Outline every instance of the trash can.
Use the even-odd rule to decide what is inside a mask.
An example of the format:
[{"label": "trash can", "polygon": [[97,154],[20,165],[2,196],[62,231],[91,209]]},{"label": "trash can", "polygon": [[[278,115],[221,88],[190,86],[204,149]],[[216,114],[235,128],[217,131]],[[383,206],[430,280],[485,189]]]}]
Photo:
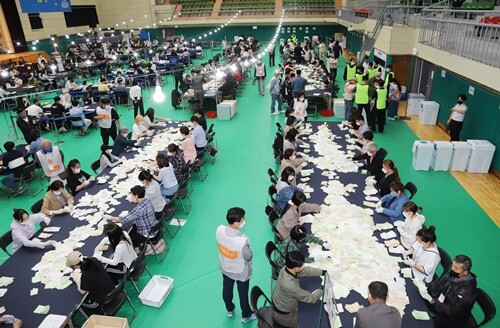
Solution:
[{"label": "trash can", "polygon": [[409,93],[408,96],[407,111],[407,115],[419,115],[420,107],[420,102],[425,101],[425,97],[423,94],[417,93]]},{"label": "trash can", "polygon": [[345,103],[343,98],[335,98],[333,104],[334,116],[337,118],[349,119],[344,117],[345,115]]},{"label": "trash can", "polygon": [[496,147],[487,140],[467,140],[467,142],[471,147],[471,151],[468,162],[466,170],[471,173],[488,173],[495,150]]},{"label": "trash can", "polygon": [[468,161],[471,149],[471,145],[466,142],[462,141],[452,141],[453,150],[450,162],[450,167],[448,168],[452,171],[465,171],[467,166]]},{"label": "trash can", "polygon": [[429,171],[429,169],[434,149],[433,145],[431,142],[423,140],[418,140],[414,142],[412,150],[413,150],[413,157],[412,164],[415,170]]},{"label": "trash can", "polygon": [[419,121],[424,125],[435,125],[437,120],[439,109],[439,104],[433,101],[422,101],[420,104]]},{"label": "trash can", "polygon": [[446,171],[449,169],[451,157],[453,152],[453,146],[450,142],[446,141],[436,141],[432,143],[434,149],[430,165],[434,171]]}]

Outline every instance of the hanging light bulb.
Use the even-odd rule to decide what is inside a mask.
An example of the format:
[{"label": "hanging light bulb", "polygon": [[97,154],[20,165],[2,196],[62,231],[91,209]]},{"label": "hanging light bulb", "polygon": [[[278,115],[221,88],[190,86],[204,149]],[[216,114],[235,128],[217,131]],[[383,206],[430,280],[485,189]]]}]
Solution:
[{"label": "hanging light bulb", "polygon": [[162,90],[159,80],[158,76],[158,74],[156,78],[155,91],[153,95],[153,100],[158,103],[164,102],[165,96]]},{"label": "hanging light bulb", "polygon": [[2,70],[1,75],[2,77],[6,77],[10,74],[5,70]]}]

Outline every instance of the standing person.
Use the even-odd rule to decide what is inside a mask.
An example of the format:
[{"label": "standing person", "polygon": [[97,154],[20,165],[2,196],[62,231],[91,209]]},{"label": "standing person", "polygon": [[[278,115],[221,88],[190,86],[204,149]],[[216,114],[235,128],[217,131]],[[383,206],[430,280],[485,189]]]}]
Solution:
[{"label": "standing person", "polygon": [[329,54],[327,59],[329,71],[332,81],[335,81],[337,75],[338,57],[334,57],[336,56],[333,54]]},{"label": "standing person", "polygon": [[50,182],[64,178],[65,167],[63,161],[63,154],[57,146],[52,147],[51,140],[45,139],[41,145],[41,149],[36,154],[38,161],[41,165],[45,175],[50,179]]},{"label": "standing person", "polygon": [[428,292],[434,298],[428,299],[430,306],[428,306],[431,311],[438,315],[432,319],[436,328],[465,328],[471,313],[475,300],[477,284],[476,275],[471,272],[472,262],[468,256],[463,255],[459,255],[454,258],[451,269],[436,281],[432,282],[428,285]]},{"label": "standing person", "polygon": [[344,119],[347,120],[349,119],[349,115],[350,111],[353,107],[354,99],[354,91],[356,87],[356,79],[353,78],[346,82],[344,90],[344,95],[343,93],[345,108]]},{"label": "standing person", "polygon": [[364,308],[360,308],[356,314],[356,321],[355,328],[400,328],[402,323],[401,316],[398,310],[394,307],[387,305],[386,302],[388,295],[388,287],[386,283],[378,281],[374,281],[369,284],[368,289],[368,301],[371,306]]},{"label": "standing person", "polygon": [[386,111],[388,90],[381,85],[375,83],[376,89],[372,96],[373,101],[374,99],[374,104],[371,111],[372,118],[372,122],[373,126],[370,127],[372,132],[376,132],[378,127],[379,133],[383,133],[386,119]]},{"label": "standing person", "polygon": [[305,91],[305,86],[309,83],[306,79],[301,76],[302,72],[299,68],[296,72],[296,77],[293,78],[291,82],[292,90],[294,98],[295,97],[297,97],[299,93],[304,93]]},{"label": "standing person", "polygon": [[451,141],[460,141],[460,133],[463,126],[463,120],[468,108],[465,104],[467,98],[465,94],[460,94],[457,100],[457,104],[451,109],[451,113],[447,123],[450,131]]},{"label": "standing person", "polygon": [[352,79],[355,78],[357,66],[356,61],[355,57],[351,58],[349,63],[345,68],[343,77],[344,81],[347,81]]},{"label": "standing person", "polygon": [[118,113],[116,111],[110,104],[110,99],[104,96],[101,100],[101,104],[97,107],[96,112],[96,116],[94,116],[94,119],[98,120],[98,124],[100,128],[100,132],[102,140],[104,145],[109,145],[109,137],[114,141],[117,135],[117,127],[120,128],[121,127]]},{"label": "standing person", "polygon": [[399,82],[395,79],[390,83],[389,89],[389,93],[388,114],[388,119],[394,121],[397,115],[401,93],[401,86]]},{"label": "standing person", "polygon": [[139,110],[141,115],[144,115],[144,106],[142,98],[142,88],[138,85],[138,81],[134,79],[133,84],[133,86],[131,87],[129,91],[129,95],[132,101],[133,101],[134,109],[134,116],[135,118],[138,114]]},{"label": "standing person", "polygon": [[[281,88],[279,76],[280,76],[280,71],[275,69],[273,77],[270,81],[268,85],[270,92],[272,100],[271,103],[271,114],[276,115],[277,115],[282,112],[282,108],[283,102],[281,95]],[[278,111],[275,111],[275,107],[277,101],[278,103]]]},{"label": "standing person", "polygon": [[12,141],[8,141],[3,145],[6,151],[3,155],[1,167],[2,166],[7,169],[10,169],[11,173],[5,176],[1,181],[2,184],[6,186],[11,194],[19,194],[23,193],[25,189],[23,187],[19,187],[18,183],[21,179],[23,172],[23,170],[26,165],[26,161],[21,151],[15,149],[15,145]]},{"label": "standing person", "polygon": [[386,70],[386,74],[384,82],[384,87],[388,88],[390,83],[391,82],[395,79],[395,75],[393,71],[392,73],[392,65],[387,65]]},{"label": "standing person", "polygon": [[296,45],[293,51],[294,52],[294,56],[295,58],[296,64],[302,64],[304,61],[302,55],[305,54],[305,53],[300,44],[300,43],[293,42],[297,44]]},{"label": "standing person", "polygon": [[181,91],[182,90],[184,66],[181,62],[177,62],[173,69],[174,69],[174,73],[173,73],[175,80],[175,90],[179,90],[179,86],[181,87]]},{"label": "standing person", "polygon": [[248,299],[249,283],[252,273],[252,263],[253,253],[250,246],[248,237],[237,230],[243,228],[246,222],[244,209],[237,207],[233,207],[228,210],[226,217],[228,224],[227,226],[221,225],[216,229],[216,238],[219,250],[219,266],[223,276],[223,298],[226,308],[228,317],[233,317],[235,306],[233,302],[233,293],[234,283],[237,283],[242,315],[241,321],[244,323],[257,319],[257,317],[251,310]]},{"label": "standing person", "polygon": [[269,67],[274,67],[275,65],[275,47],[273,43],[273,45],[270,49],[269,47]]},{"label": "standing person", "polygon": [[335,42],[332,48],[332,52],[333,52],[335,57],[338,58],[339,58],[342,53],[342,48],[339,43],[339,41],[335,41]]},{"label": "standing person", "polygon": [[205,92],[203,88],[203,84],[206,83],[206,82],[200,68],[195,69],[195,74],[192,78],[192,83],[194,91],[194,97],[195,99],[198,103],[198,109],[203,110],[204,97],[205,93]]},{"label": "standing person", "polygon": [[27,144],[30,144],[34,140],[30,137],[30,133],[32,130],[36,130],[37,122],[35,117],[31,116],[28,115],[26,110],[24,108],[20,108],[17,112],[18,116],[16,123],[18,127],[21,131],[25,139]]},{"label": "standing person", "polygon": [[259,58],[254,68],[254,78],[257,82],[258,87],[258,91],[260,95],[264,96],[264,84],[266,76],[266,68],[261,59]]},{"label": "standing person", "polygon": [[196,110],[194,114],[198,119],[198,124],[202,127],[206,134],[207,130],[207,124],[206,119],[202,110]]},{"label": "standing person", "polygon": [[366,76],[364,76],[362,82],[357,84],[354,90],[355,94],[355,101],[357,105],[359,111],[359,115],[362,115],[364,109],[366,118],[367,118],[369,127],[374,127],[373,118],[370,114],[370,105],[369,88],[368,83],[367,85],[368,80]]}]

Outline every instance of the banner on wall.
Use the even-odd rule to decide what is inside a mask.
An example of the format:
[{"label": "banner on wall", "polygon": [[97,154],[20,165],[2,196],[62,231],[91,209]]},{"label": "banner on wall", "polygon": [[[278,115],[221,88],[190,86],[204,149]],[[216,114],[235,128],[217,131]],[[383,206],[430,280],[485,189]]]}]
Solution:
[{"label": "banner on wall", "polygon": [[70,12],[72,11],[71,7],[70,0],[20,0],[21,9],[23,13],[31,13],[52,12]]}]

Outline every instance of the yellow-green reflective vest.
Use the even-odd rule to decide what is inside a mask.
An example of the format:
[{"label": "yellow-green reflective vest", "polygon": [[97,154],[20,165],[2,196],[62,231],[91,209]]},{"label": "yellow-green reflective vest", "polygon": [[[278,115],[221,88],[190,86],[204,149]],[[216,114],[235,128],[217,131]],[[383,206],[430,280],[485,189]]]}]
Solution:
[{"label": "yellow-green reflective vest", "polygon": [[377,68],[371,68],[373,69],[368,69],[368,75],[369,79],[370,79],[374,77],[377,71]]},{"label": "yellow-green reflective vest", "polygon": [[378,110],[382,110],[386,108],[386,103],[388,91],[386,88],[381,89],[379,88],[376,89],[377,94],[376,107]]},{"label": "yellow-green reflective vest", "polygon": [[369,97],[368,93],[369,89],[369,86],[364,84],[359,84],[359,82],[356,86],[355,100],[356,104],[368,104],[369,102]]},{"label": "yellow-green reflective vest", "polygon": [[366,74],[360,74],[356,73],[355,78],[356,76],[357,83],[361,83],[363,79],[363,76]]},{"label": "yellow-green reflective vest", "polygon": [[348,64],[347,68],[347,72],[346,76],[347,80],[350,80],[355,77],[356,73],[356,69],[357,67],[356,65],[352,67],[351,68]]},{"label": "yellow-green reflective vest", "polygon": [[384,86],[388,87],[387,86],[389,82],[389,77],[391,77],[391,79],[394,79],[394,75],[395,76],[393,72],[389,72],[386,76],[385,78],[384,85]]}]

